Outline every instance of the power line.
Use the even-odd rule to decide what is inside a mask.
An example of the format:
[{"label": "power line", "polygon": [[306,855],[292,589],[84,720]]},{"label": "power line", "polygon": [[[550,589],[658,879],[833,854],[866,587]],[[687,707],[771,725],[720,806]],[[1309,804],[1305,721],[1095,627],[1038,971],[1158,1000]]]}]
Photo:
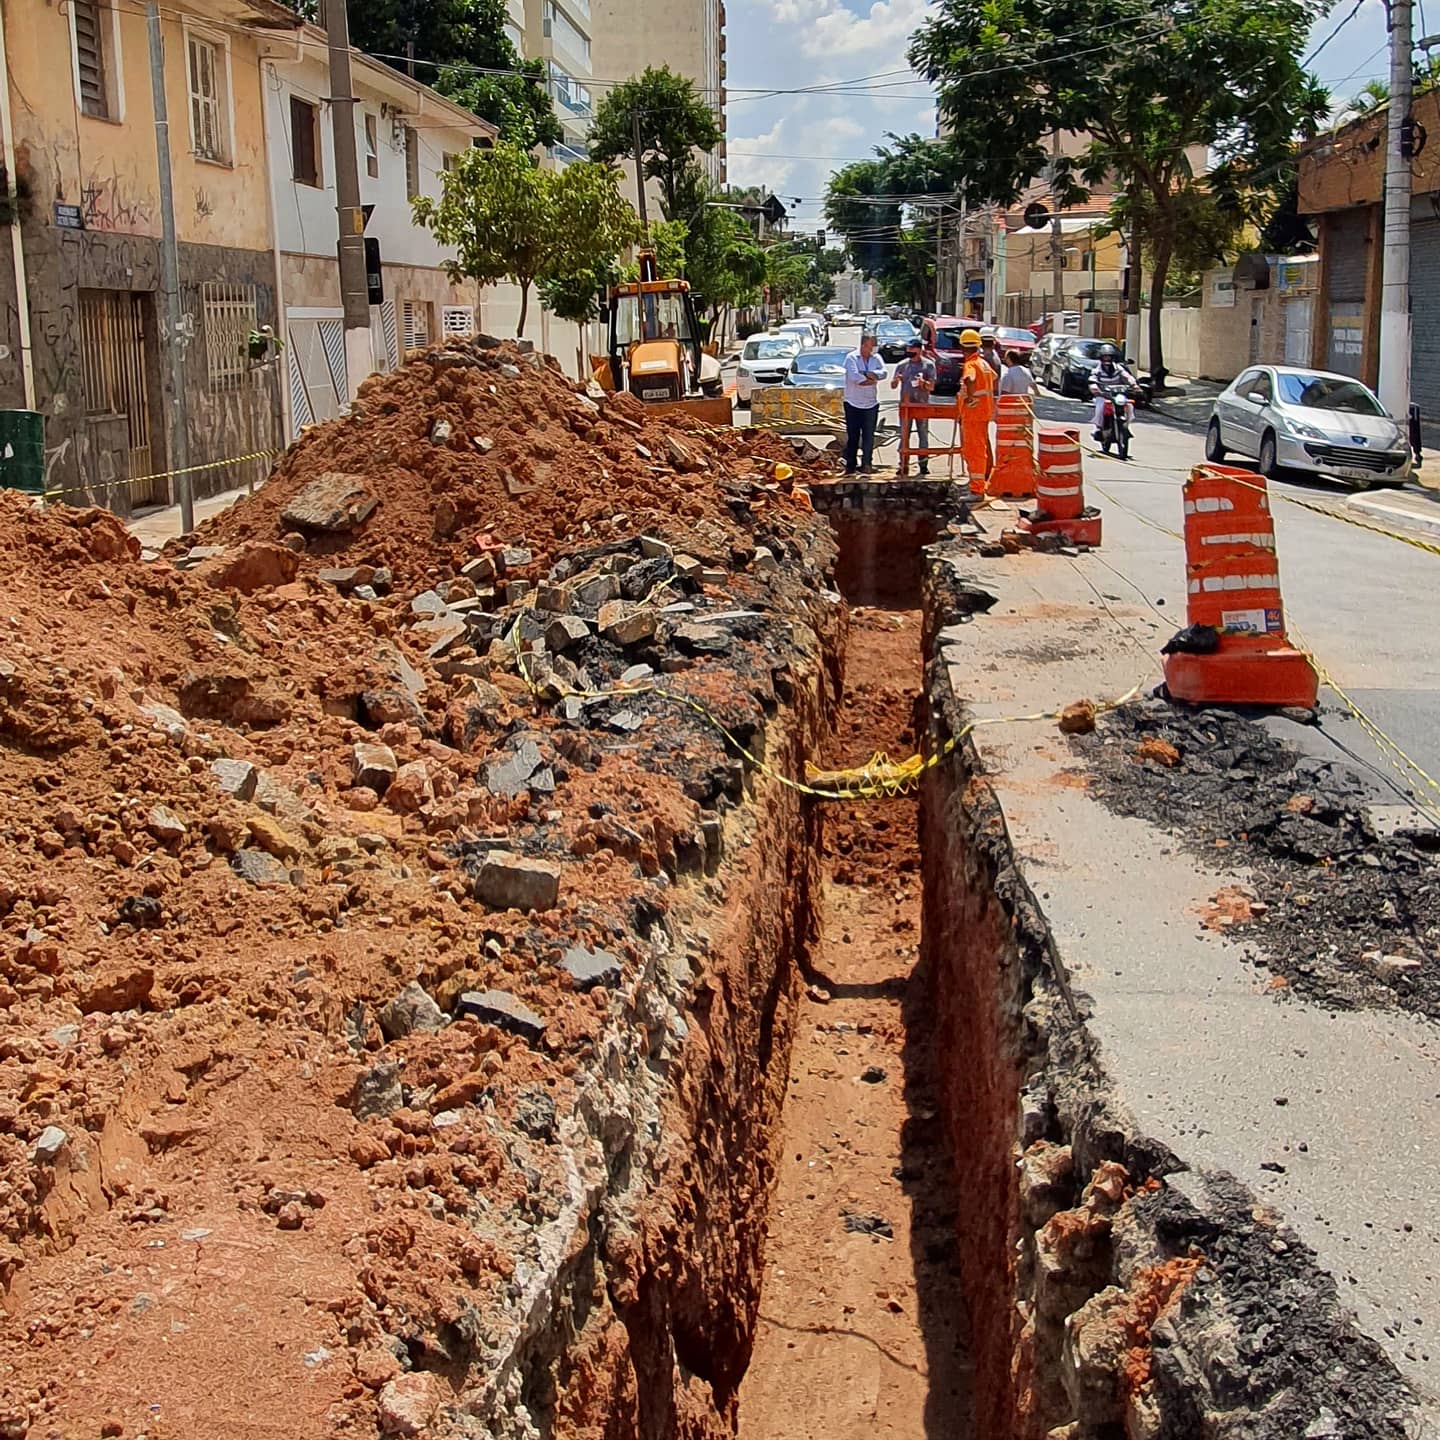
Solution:
[{"label": "power line", "polygon": [[1356,17],[1365,0],[1355,0],[1353,7],[1310,55],[1301,62],[1302,66],[1309,67],[1332,40],[1336,38],[1349,22]]}]

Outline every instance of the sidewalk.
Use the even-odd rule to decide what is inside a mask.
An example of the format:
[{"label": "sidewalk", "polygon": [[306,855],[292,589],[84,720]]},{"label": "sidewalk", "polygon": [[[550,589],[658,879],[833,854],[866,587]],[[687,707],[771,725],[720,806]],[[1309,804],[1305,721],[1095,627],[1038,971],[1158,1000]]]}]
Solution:
[{"label": "sidewalk", "polygon": [[1385,525],[1400,525],[1432,537],[1440,537],[1440,496],[1427,490],[1406,487],[1351,494],[1345,499],[1346,508]]},{"label": "sidewalk", "polygon": [[[182,535],[181,507],[177,504],[145,512],[128,521],[128,527],[146,550],[158,551],[169,541]],[[251,493],[248,488],[242,487],[194,502],[194,517],[197,524],[214,517]]]},{"label": "sidewalk", "polygon": [[1152,407],[1153,413],[1168,420],[1202,433],[1209,421],[1215,399],[1225,387],[1222,383],[1171,375],[1166,383],[1174,389],[1157,397]]}]

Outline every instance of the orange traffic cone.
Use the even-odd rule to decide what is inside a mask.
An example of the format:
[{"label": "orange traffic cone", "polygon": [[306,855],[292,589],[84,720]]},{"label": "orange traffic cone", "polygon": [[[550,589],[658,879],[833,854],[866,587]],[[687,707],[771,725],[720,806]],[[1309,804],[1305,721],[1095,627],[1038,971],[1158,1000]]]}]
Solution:
[{"label": "orange traffic cone", "polygon": [[996,456],[988,490],[991,495],[1007,498],[1032,498],[1036,492],[1036,469],[1033,428],[1033,402],[1028,395],[1001,395],[998,399],[996,423]]},{"label": "orange traffic cone", "polygon": [[1222,703],[1315,709],[1319,681],[1306,656],[1289,645],[1285,632],[1273,525],[1264,478],[1252,472],[1212,465],[1196,466],[1184,487],[1188,625],[1218,632],[1218,646],[1207,654],[1185,649],[1165,656],[1166,683],[1172,698],[1194,703]]},{"label": "orange traffic cone", "polygon": [[1054,428],[1040,430],[1038,445],[1039,472],[1035,486],[1036,508],[1020,517],[1016,529],[1033,535],[1052,534],[1061,536],[1070,543],[1095,547],[1101,543],[1101,519],[1099,511],[1084,505],[1081,449],[1078,428]]}]

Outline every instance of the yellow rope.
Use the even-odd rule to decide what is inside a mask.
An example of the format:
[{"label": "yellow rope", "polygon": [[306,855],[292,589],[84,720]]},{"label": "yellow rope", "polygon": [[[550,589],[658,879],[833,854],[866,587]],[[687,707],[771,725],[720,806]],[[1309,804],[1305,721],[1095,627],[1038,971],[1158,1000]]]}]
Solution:
[{"label": "yellow rope", "polygon": [[222,460],[132,478],[122,481],[103,481],[92,484],[42,492],[42,498],[51,499],[73,494],[88,495],[93,491],[110,490],[129,487],[160,479],[223,468],[254,460],[271,458],[283,452],[276,450],[263,450]]}]

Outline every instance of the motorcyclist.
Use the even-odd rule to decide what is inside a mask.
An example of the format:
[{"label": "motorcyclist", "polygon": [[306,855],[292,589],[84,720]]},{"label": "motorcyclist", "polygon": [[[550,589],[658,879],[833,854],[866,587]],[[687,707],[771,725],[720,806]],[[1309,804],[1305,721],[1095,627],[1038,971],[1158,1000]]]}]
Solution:
[{"label": "motorcyclist", "polygon": [[1093,438],[1098,441],[1102,439],[1105,400],[1109,398],[1114,402],[1122,419],[1128,423],[1133,421],[1133,402],[1127,392],[1136,385],[1135,378],[1121,362],[1117,348],[1108,342],[1100,348],[1098,368],[1092,376],[1090,388],[1094,397]]}]

